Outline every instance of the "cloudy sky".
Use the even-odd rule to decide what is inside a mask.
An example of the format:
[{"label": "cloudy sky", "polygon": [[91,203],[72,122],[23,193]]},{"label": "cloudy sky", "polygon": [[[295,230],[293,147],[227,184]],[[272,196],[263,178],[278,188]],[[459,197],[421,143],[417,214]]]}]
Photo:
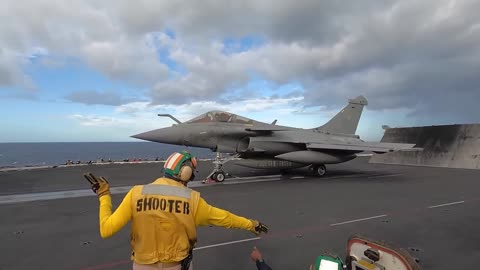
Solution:
[{"label": "cloudy sky", "polygon": [[381,125],[405,126],[480,122],[480,1],[408,0],[395,1],[381,0],[376,1],[262,0],[228,1],[224,0],[180,1],[143,0],[139,1],[108,0],[104,1],[50,0],[3,0],[0,9],[0,100],[1,123],[0,142],[87,141],[129,141],[131,135],[152,129],[171,125],[171,120],[157,117],[157,113],[170,113],[184,121],[211,109],[225,110],[266,122],[278,119],[278,124],[307,128],[320,126],[344,106],[348,98],[364,95],[370,102],[362,117],[357,133],[366,140],[379,140],[382,135]]}]

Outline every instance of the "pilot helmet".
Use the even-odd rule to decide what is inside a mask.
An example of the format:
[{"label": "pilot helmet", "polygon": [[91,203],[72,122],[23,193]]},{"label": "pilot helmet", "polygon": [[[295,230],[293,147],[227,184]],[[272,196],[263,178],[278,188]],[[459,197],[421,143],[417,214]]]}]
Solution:
[{"label": "pilot helmet", "polygon": [[164,165],[164,173],[166,177],[172,178],[179,181],[185,182],[192,181],[195,177],[194,171],[197,166],[197,160],[192,154],[187,151],[182,151],[180,152],[176,152],[172,153],[166,161]]}]

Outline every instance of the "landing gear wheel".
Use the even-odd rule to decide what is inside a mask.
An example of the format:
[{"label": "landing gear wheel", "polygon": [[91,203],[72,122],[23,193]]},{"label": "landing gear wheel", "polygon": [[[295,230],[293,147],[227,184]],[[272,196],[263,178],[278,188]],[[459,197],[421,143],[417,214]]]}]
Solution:
[{"label": "landing gear wheel", "polygon": [[215,180],[218,182],[223,182],[225,180],[225,176],[226,177],[224,172],[219,172],[215,173],[213,177],[214,177],[214,181]]},{"label": "landing gear wheel", "polygon": [[215,160],[213,161],[214,167],[213,171],[209,174],[204,182],[207,181],[207,182],[213,180],[216,182],[221,182],[225,181],[227,175],[230,175],[222,170],[222,166],[227,162],[239,156],[237,154],[223,160],[222,159],[220,153],[217,152]]},{"label": "landing gear wheel", "polygon": [[323,165],[318,165],[312,166],[312,169],[313,171],[316,175],[321,177],[325,175],[326,173],[326,169],[325,165],[321,164]]}]

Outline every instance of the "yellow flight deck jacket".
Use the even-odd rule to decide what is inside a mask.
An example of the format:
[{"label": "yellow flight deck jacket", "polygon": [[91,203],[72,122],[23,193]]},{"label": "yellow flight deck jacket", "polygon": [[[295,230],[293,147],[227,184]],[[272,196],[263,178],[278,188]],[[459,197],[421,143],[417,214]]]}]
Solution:
[{"label": "yellow flight deck jacket", "polygon": [[182,183],[166,178],[160,178],[150,184],[135,186],[129,191],[113,214],[112,210],[111,195],[106,195],[99,197],[100,205],[99,213],[100,233],[102,238],[107,238],[118,232],[128,221],[132,219],[131,234],[132,258],[138,264],[168,263],[179,262],[186,258],[196,241],[196,226],[211,225],[249,230],[253,230],[253,224],[251,220],[235,215],[229,212],[212,206],[200,197],[200,193],[185,187]]}]

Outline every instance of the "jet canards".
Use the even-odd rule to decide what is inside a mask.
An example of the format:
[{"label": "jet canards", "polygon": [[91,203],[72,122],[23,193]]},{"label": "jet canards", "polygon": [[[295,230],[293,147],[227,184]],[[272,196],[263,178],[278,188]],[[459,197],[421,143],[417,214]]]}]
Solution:
[{"label": "jet canards", "polygon": [[[154,142],[204,148],[208,148],[217,153],[217,158],[214,163],[216,167],[208,177],[220,182],[225,179],[225,173],[222,169],[222,165],[231,160],[237,165],[254,168],[276,168],[284,170],[309,166],[316,175],[321,176],[326,174],[325,164],[333,164],[345,162],[356,158],[359,153],[363,152],[384,153],[396,151],[416,150],[413,144],[367,142],[362,140],[355,134],[364,106],[369,104],[364,96],[358,96],[347,104],[341,111],[325,124],[317,128],[307,129],[276,125],[276,120],[270,124],[261,122],[224,111],[210,111],[183,123],[169,114],[159,114],[159,116],[169,117],[177,123],[170,127],[162,128],[138,134],[131,137]],[[231,157],[222,161],[218,153],[234,153]]]}]

